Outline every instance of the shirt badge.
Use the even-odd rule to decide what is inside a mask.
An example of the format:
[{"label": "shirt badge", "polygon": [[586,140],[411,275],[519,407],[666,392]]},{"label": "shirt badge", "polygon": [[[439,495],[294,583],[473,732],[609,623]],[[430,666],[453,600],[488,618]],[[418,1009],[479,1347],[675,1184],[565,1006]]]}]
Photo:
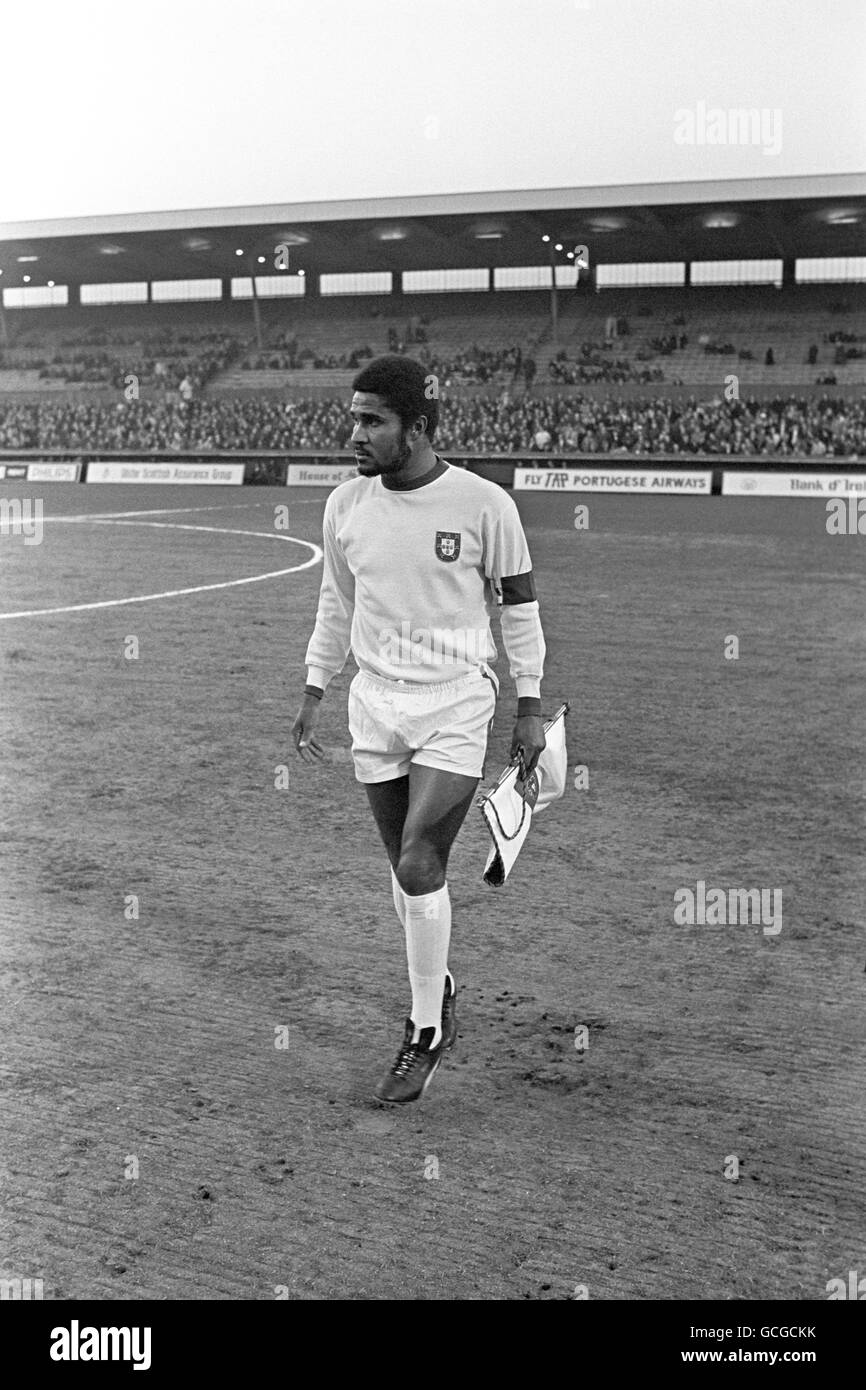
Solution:
[{"label": "shirt badge", "polygon": [[436,531],[435,550],[437,558],[444,562],[452,562],[458,559],[461,546],[461,533],[442,531]]}]

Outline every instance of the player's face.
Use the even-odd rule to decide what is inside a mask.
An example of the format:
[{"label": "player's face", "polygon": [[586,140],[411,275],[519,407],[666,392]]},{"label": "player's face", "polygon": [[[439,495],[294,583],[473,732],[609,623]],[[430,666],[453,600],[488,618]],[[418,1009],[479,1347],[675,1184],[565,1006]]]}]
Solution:
[{"label": "player's face", "polygon": [[359,474],[363,476],[390,475],[404,469],[411,459],[411,447],[408,439],[409,431],[404,429],[400,418],[384,404],[381,397],[374,393],[354,392],[350,411],[354,425],[351,441]]}]

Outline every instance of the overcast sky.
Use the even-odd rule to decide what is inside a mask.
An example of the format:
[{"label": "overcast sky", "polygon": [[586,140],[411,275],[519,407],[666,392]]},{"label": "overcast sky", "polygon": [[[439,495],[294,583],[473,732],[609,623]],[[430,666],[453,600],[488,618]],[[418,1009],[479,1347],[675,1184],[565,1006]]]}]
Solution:
[{"label": "overcast sky", "polygon": [[[8,0],[0,12],[0,222],[98,214],[418,194],[863,171],[866,166],[866,0],[302,0]],[[765,112],[761,135],[749,143],[709,143],[708,112],[744,107]]]}]

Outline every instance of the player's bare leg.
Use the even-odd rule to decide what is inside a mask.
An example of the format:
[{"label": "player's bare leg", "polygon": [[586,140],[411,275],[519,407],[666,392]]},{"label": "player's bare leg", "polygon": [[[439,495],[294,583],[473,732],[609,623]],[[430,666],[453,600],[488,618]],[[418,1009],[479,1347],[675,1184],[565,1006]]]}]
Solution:
[{"label": "player's bare leg", "polygon": [[400,855],[403,829],[409,804],[409,775],[383,782],[365,784],[370,806],[388,855],[392,868],[396,870]]},{"label": "player's bare leg", "polygon": [[412,895],[435,893],[444,886],[448,860],[452,846],[472,803],[480,778],[453,773],[413,763],[409,775],[409,804],[403,827],[400,855],[397,867],[397,876],[405,894]]},{"label": "player's bare leg", "polygon": [[377,1098],[397,1103],[418,1099],[433,1076],[445,1049],[452,1046],[456,1037],[455,984],[447,968],[451,926],[451,908],[446,876],[450,851],[475,795],[480,779],[413,764],[408,777],[381,784],[368,784],[368,797],[391,860],[395,905],[405,928],[409,973],[412,990],[412,1012],[396,1062],[377,1090]]},{"label": "player's bare leg", "polygon": [[413,764],[409,775],[384,782],[365,784],[369,803],[392,866],[404,891],[413,894],[435,891],[443,886],[450,851],[471,804],[480,779]]}]

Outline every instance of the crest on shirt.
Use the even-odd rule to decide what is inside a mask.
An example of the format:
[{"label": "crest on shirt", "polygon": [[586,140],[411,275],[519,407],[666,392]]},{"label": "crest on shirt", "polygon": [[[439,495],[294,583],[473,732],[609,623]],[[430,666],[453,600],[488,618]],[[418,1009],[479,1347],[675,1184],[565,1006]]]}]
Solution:
[{"label": "crest on shirt", "polygon": [[437,531],[435,541],[435,551],[437,558],[444,562],[456,561],[459,557],[461,545],[461,533],[442,531]]}]

